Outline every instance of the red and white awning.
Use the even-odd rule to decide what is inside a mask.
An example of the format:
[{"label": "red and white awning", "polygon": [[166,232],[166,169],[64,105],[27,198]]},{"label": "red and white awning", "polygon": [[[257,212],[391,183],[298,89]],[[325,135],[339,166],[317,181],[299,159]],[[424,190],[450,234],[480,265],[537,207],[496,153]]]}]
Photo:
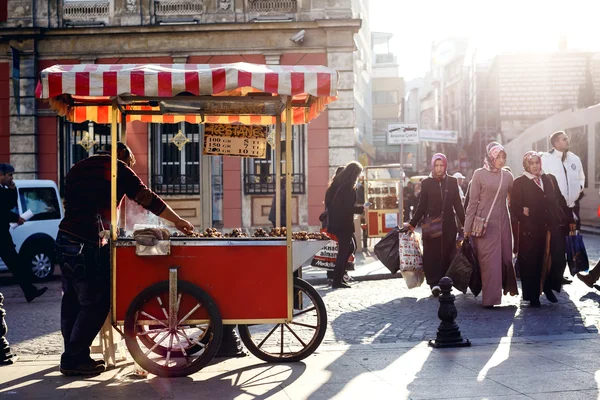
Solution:
[{"label": "red and white awning", "polygon": [[[94,121],[100,123],[110,123],[110,98],[123,95],[146,97],[174,97],[185,92],[197,96],[244,96],[252,92],[260,92],[278,95],[292,96],[292,103],[299,104],[293,111],[293,123],[298,124],[306,123],[318,115],[330,103],[337,99],[337,71],[321,66],[277,66],[240,63],[230,64],[149,64],[145,65],[127,64],[99,64],[57,65],[43,69],[36,93],[38,98],[50,100],[50,106],[73,122]],[[207,115],[205,122],[257,124],[265,125],[274,123],[274,116],[228,115],[211,116]],[[127,121],[139,120],[145,122],[170,123],[183,121],[200,122],[200,117],[186,115],[141,115],[127,114]]]}]

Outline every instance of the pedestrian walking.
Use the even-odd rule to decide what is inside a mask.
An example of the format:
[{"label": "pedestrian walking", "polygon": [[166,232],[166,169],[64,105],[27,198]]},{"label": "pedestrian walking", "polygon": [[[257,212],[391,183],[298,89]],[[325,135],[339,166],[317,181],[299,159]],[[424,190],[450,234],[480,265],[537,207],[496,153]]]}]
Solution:
[{"label": "pedestrian walking", "polygon": [[[91,360],[89,348],[106,319],[110,304],[110,247],[101,240],[99,232],[110,227],[111,181],[110,177],[111,163],[110,148],[83,160],[74,165],[66,176],[65,191],[65,216],[59,226],[59,231],[56,242],[62,274],[61,330],[64,342],[64,350],[60,362],[60,372],[66,375],[97,375],[105,370],[104,362]],[[119,205],[125,195],[149,211],[173,223],[175,227],[185,233],[190,233],[193,229],[193,225],[181,218],[159,197],[147,188],[131,168],[136,160],[126,144],[118,143],[117,201]]]},{"label": "pedestrian walking", "polygon": [[326,192],[325,199],[325,204],[327,212],[327,232],[335,235],[338,241],[338,251],[333,276],[332,288],[347,288],[352,287],[343,281],[343,277],[349,257],[355,250],[356,246],[354,240],[354,214],[363,214],[368,208],[363,205],[356,205],[356,186],[357,180],[362,170],[362,166],[358,163],[354,161],[346,165],[333,179]]},{"label": "pedestrian walking", "polygon": [[560,231],[558,208],[567,206],[559,188],[555,176],[544,173],[540,154],[534,151],[528,151],[523,158],[524,173],[514,180],[510,197],[511,213],[519,222],[518,236],[515,240],[518,244],[517,262],[520,268],[520,276],[522,284],[523,300],[529,301],[531,307],[541,307],[540,296],[543,291],[549,301],[554,302],[558,301],[552,290],[560,292],[562,284],[562,275],[564,268],[560,264],[560,254],[556,254],[556,241],[565,241]]},{"label": "pedestrian walking", "polygon": [[[556,131],[550,137],[550,141],[553,149],[541,156],[545,172],[554,175],[558,183],[560,191],[564,198],[566,203],[566,207],[563,214],[568,218],[564,218],[560,221],[562,237],[566,237],[574,227],[569,226],[569,221],[568,214],[572,215],[577,225],[580,220],[578,202],[582,193],[585,183],[585,175],[580,158],[569,150],[570,146],[570,142],[569,138],[564,131]],[[571,283],[571,279],[563,278],[563,283],[567,284]],[[566,266],[566,257],[564,257],[563,268],[563,276]],[[566,251],[565,245],[563,239],[562,249]]]},{"label": "pedestrian walking", "polygon": [[461,200],[464,204],[465,196],[463,189],[464,182],[466,178],[466,177],[459,172],[455,172],[457,173],[453,174],[453,177],[457,179],[458,184],[459,188],[459,192]]},{"label": "pedestrian walking", "polygon": [[48,288],[44,287],[39,289],[32,284],[33,276],[32,270],[22,263],[20,258],[16,250],[10,231],[10,223],[16,223],[20,226],[26,222],[20,216],[13,212],[13,208],[17,207],[18,195],[14,179],[14,174],[15,170],[12,165],[4,163],[0,163],[0,257],[11,273],[23,292],[26,300],[29,303],[46,292]]},{"label": "pedestrian walking", "polygon": [[445,154],[437,153],[431,159],[431,174],[421,182],[421,190],[419,202],[413,217],[405,227],[413,230],[425,216],[425,221],[441,217],[441,235],[434,237],[428,237],[424,226],[423,243],[423,267],[427,283],[436,297],[441,292],[438,284],[440,280],[446,273],[455,254],[458,228],[456,222],[457,217],[462,227],[465,221],[465,214],[460,195],[457,179],[447,174],[447,160]]},{"label": "pedestrian walking", "polygon": [[469,191],[469,200],[466,212],[465,227],[465,237],[473,236],[482,279],[482,306],[489,308],[501,304],[502,294],[518,295],[518,290],[515,273],[512,263],[512,234],[509,214],[507,204],[507,198],[513,184],[513,177],[511,173],[503,169],[506,159],[506,152],[500,144],[493,142],[487,145],[483,168],[478,169],[474,172]]}]

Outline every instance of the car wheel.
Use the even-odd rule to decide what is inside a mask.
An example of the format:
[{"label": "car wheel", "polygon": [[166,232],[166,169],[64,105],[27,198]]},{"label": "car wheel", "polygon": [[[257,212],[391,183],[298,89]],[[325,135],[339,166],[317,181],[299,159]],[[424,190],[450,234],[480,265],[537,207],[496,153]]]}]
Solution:
[{"label": "car wheel", "polygon": [[53,246],[47,243],[39,242],[34,242],[27,246],[27,248],[22,253],[22,259],[26,266],[30,266],[35,281],[46,281],[52,278],[54,271],[56,259]]}]

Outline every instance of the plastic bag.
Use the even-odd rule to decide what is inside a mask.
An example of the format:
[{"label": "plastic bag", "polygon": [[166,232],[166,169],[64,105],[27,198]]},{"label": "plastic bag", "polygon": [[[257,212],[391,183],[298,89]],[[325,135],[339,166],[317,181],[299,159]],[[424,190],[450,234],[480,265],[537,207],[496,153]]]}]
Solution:
[{"label": "plastic bag", "polygon": [[400,231],[399,227],[396,227],[391,231],[374,246],[374,251],[378,259],[389,269],[392,274],[394,274],[398,271],[400,266],[399,247],[399,241]]},{"label": "plastic bag", "polygon": [[446,275],[452,279],[454,287],[463,293],[466,293],[475,268],[468,256],[469,247],[470,245],[468,241],[463,241],[460,249],[454,258],[446,274]]},{"label": "plastic bag", "polygon": [[589,270],[589,261],[583,240],[582,236],[578,233],[574,234],[565,237],[566,245],[567,260],[571,275],[573,276],[580,272]]},{"label": "plastic bag", "polygon": [[419,239],[415,233],[411,232],[407,233],[404,233],[399,236],[400,260],[400,270],[404,278],[408,288],[411,289],[420,286],[424,281],[424,276],[422,256]]},{"label": "plastic bag", "polygon": [[[311,261],[311,266],[312,266],[329,270],[334,270],[338,252],[338,243],[336,240],[332,240],[314,255]],[[354,263],[355,259],[354,254],[351,254],[348,260],[349,263]]]}]

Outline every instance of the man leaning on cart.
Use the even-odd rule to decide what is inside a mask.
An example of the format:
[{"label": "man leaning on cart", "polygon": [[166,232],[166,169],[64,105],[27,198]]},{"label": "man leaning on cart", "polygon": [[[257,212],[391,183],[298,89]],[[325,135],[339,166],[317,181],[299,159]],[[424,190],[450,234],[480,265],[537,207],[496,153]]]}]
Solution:
[{"label": "man leaning on cart", "polygon": [[[100,233],[110,227],[111,207],[111,165],[110,146],[106,146],[102,152],[81,161],[74,165],[66,176],[65,193],[65,216],[60,225],[56,243],[58,257],[62,272],[63,295],[61,309],[61,327],[64,343],[64,352],[61,357],[60,372],[66,375],[94,375],[105,371],[104,361],[95,361],[90,356],[90,346],[106,319],[110,306],[110,248],[101,237]],[[181,218],[157,195],[144,184],[131,168],[136,161],[129,147],[122,143],[118,143],[117,152],[118,156],[117,201],[119,205],[125,195],[149,211],[173,223],[178,230],[189,234],[194,228],[191,223]]]}]

